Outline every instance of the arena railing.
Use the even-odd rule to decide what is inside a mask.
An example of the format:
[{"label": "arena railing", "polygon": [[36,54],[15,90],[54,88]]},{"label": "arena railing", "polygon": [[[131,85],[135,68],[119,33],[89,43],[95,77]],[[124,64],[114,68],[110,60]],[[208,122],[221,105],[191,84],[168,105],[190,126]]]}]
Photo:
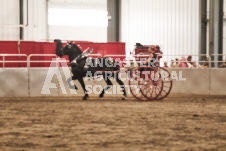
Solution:
[{"label": "arena railing", "polygon": [[[44,63],[53,62],[53,60],[31,60],[31,57],[55,57],[56,59],[56,61],[57,65],[59,60],[56,58],[60,58],[55,54],[32,54],[28,55],[24,54],[0,54],[0,57],[2,57],[2,60],[0,60],[0,64],[1,62],[4,69],[5,68],[5,64],[8,63],[27,63],[27,67],[29,68],[31,67],[31,63],[40,63],[40,62]],[[199,64],[206,63],[208,62],[209,66],[209,68],[213,68],[212,65],[214,63],[222,63],[222,64],[226,63],[226,60],[222,61],[215,61],[210,59],[215,56],[219,56],[226,57],[226,54],[213,54],[209,56],[209,55],[204,54],[200,54],[198,55],[191,55],[193,58],[197,58],[195,60],[191,60]],[[109,55],[106,55],[103,57],[124,58],[124,60],[121,60],[121,63],[126,64],[133,60],[132,58],[138,58],[147,57],[150,55],[128,55],[130,56],[124,55],[113,54]],[[163,58],[163,57],[165,58],[157,61],[162,64],[165,62],[170,63],[173,58],[178,58],[180,63],[183,62],[188,62],[186,61],[181,61],[182,57],[189,56],[189,55],[168,55],[158,54],[158,56]],[[27,59],[22,60],[24,61],[18,60],[16,61],[12,60],[8,61],[7,62],[6,57],[26,57]],[[102,57],[102,55],[100,54],[91,54],[87,57]],[[205,60],[201,61],[200,62],[200,57],[205,57],[209,59],[206,62]],[[69,60],[66,61],[69,62]]]},{"label": "arena railing", "polygon": [[[135,55],[128,55],[130,56],[122,55],[113,54],[111,55],[106,55],[103,57],[113,57],[113,58],[117,57],[121,58],[119,57],[124,57],[124,60],[120,60],[124,63],[129,62],[133,60],[137,61],[141,61],[138,59],[142,58],[146,58],[150,56],[148,55],[139,54]],[[157,62],[161,63],[162,62],[170,62],[172,57],[176,58],[177,56],[180,59],[186,55],[166,55],[158,54],[158,57],[167,58],[166,60],[162,59],[161,60],[157,60]],[[202,54],[204,55],[192,55],[198,57],[205,56],[205,57],[208,55],[204,54],[206,55]],[[186,61],[178,61],[181,62],[188,62]],[[201,62],[207,62],[205,61],[198,61]],[[170,57],[170,61],[169,59]]]},{"label": "arena railing", "polygon": [[[199,67],[196,68],[199,69],[200,69],[203,64],[204,63],[208,63],[208,68],[221,68],[217,66],[221,63],[223,64],[226,63],[226,59],[225,57],[225,61],[223,57],[226,56],[226,54],[214,54],[210,55],[204,54],[200,54],[198,55],[186,55],[188,56],[192,56],[192,57],[197,59],[193,60],[195,59],[191,60],[191,62],[196,62]],[[175,57],[173,58],[180,57],[182,60],[182,57],[185,57],[186,60],[188,58],[184,56],[187,56],[185,55],[162,55],[163,57],[167,57],[167,61],[167,63],[169,63],[172,61],[168,59],[170,57]],[[213,58],[216,56],[222,56],[222,61],[215,61]],[[185,63],[188,61],[181,61],[179,58],[179,62]],[[200,60],[200,58],[204,58],[204,57],[208,60]],[[162,60],[162,61],[159,62],[166,62],[166,61]]]},{"label": "arena railing", "polygon": [[[124,67],[123,64],[128,64],[128,63],[130,60],[125,59],[129,56],[125,55],[111,54],[110,55],[106,55],[103,57],[111,57],[115,59],[115,58],[119,58],[121,64],[121,68]],[[120,60],[120,58],[123,58],[123,60]]]},{"label": "arena railing", "polygon": [[[59,61],[59,57],[55,54],[30,54],[28,57],[28,59],[27,64],[28,62],[28,67],[32,67],[29,65],[32,63],[38,63],[42,62],[43,63],[56,62],[58,66]],[[39,60],[31,61],[31,57],[52,57],[56,58],[56,61],[50,60],[46,61],[48,60]],[[87,57],[99,57],[102,55],[100,54],[91,54]],[[65,60],[67,61],[68,64],[69,62],[69,60]]]},{"label": "arena railing", "polygon": [[[210,67],[212,67],[213,63],[215,67],[220,65],[221,64],[225,66],[224,68],[226,68],[226,54],[212,54],[210,57]],[[215,58],[216,57],[222,57],[222,61],[216,61],[211,58]]]},{"label": "arena railing", "polygon": [[125,57],[126,58],[128,56],[124,55],[112,54],[108,55],[103,56],[105,57]]},{"label": "arena railing", "polygon": [[[27,63],[27,58],[29,57],[25,54],[0,54],[0,57],[2,57],[2,61],[0,61],[0,63],[4,64],[2,66],[4,69],[5,67],[5,63]],[[26,61],[21,61],[19,60],[15,61],[9,60],[11,61],[6,61],[6,57],[26,57]]]},{"label": "arena railing", "polygon": [[[27,65],[29,69],[31,66],[30,64],[33,63],[41,63],[39,62],[45,63],[56,62],[58,64],[57,58],[59,57],[55,54],[31,54],[28,56]],[[56,59],[56,61],[51,60],[45,61],[47,60],[39,60],[31,61],[31,57],[55,57]]]},{"label": "arena railing", "polygon": [[[210,65],[211,60],[205,61],[207,60],[200,60],[200,58],[210,58],[209,55],[205,54],[196,54],[192,55],[190,54],[184,55],[186,54],[180,55],[170,55],[158,54],[158,56],[164,58],[160,60],[158,60],[159,63],[163,65],[166,61],[167,63],[167,65],[170,66],[171,60],[173,60],[175,64],[176,60],[175,60],[177,57],[179,65],[181,63],[186,63],[188,62],[187,59],[188,56],[192,56],[193,59],[190,61],[193,62],[197,63],[197,67],[192,68],[195,69],[197,69],[201,68],[201,64],[208,62]],[[189,69],[191,68],[185,67],[178,67],[180,68]]]},{"label": "arena railing", "polygon": [[[225,63],[226,65],[226,57],[224,61],[215,61],[210,59],[214,57],[212,56],[226,56],[226,54],[215,54],[209,55],[205,54],[187,55],[170,55],[158,54],[158,57],[161,57],[162,59],[156,61],[159,62],[163,67],[164,62],[167,62],[168,66],[170,66],[171,60],[174,60],[174,64],[176,61],[175,59],[177,58],[179,63],[187,63],[186,59],[187,59],[188,56],[192,56],[193,60],[192,58],[191,62],[195,62],[197,66],[196,67],[192,67],[192,69],[199,69],[212,68],[216,68],[216,64],[214,67],[213,64],[216,63],[220,64],[220,63],[224,64]],[[146,58],[150,55],[137,54],[139,55],[127,55],[129,56],[123,55],[112,54],[110,55],[106,55],[103,57],[110,57],[117,58],[125,57],[123,58],[125,59],[120,61],[125,64],[129,63],[128,64],[133,60],[140,61],[139,59],[142,58]],[[180,67],[178,68],[191,69],[188,67]],[[208,64],[208,67],[204,67],[204,63]],[[184,62],[182,59],[183,57],[185,60]],[[208,60],[205,60],[206,59]]]},{"label": "arena railing", "polygon": [[102,55],[100,54],[92,54],[88,55],[88,57],[102,57]]}]

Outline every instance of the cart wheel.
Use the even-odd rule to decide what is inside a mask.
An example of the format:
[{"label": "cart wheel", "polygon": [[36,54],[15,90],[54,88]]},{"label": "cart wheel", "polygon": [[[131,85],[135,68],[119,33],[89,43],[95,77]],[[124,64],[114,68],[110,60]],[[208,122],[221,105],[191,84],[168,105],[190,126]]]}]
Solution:
[{"label": "cart wheel", "polygon": [[165,68],[159,67],[159,68],[158,70],[161,75],[161,78],[163,82],[163,88],[161,93],[160,94],[157,98],[157,100],[159,100],[163,99],[168,96],[172,88],[172,82],[170,73]]},{"label": "cart wheel", "polygon": [[139,85],[141,85],[141,93],[150,101],[156,99],[161,93],[163,88],[163,84],[160,73],[158,72],[157,68],[148,68],[143,71],[142,72],[141,76],[142,78],[138,81],[140,82]]},{"label": "cart wheel", "polygon": [[141,101],[148,101],[148,100],[141,92],[140,86],[141,87],[139,84],[140,82],[139,83],[140,78],[139,71],[137,70],[133,70],[135,71],[130,71],[129,74],[130,74],[129,77],[129,83],[130,91],[135,98]]}]

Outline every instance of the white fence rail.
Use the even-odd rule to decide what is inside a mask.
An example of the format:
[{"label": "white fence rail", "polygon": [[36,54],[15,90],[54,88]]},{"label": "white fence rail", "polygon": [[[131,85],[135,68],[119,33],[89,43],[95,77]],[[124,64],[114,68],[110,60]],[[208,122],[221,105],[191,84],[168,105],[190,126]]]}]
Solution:
[{"label": "white fence rail", "polygon": [[[5,63],[27,63],[28,62],[28,58],[27,60],[28,56],[25,54],[0,54],[0,57],[2,57],[2,60],[0,60],[0,63],[3,63],[3,66],[1,67],[5,68]],[[19,61],[21,60],[15,61],[11,61],[13,60],[9,61],[6,61],[6,57],[26,57],[26,61]]]},{"label": "white fence rail", "polygon": [[[2,67],[5,68],[5,64],[8,63],[27,63],[27,68],[31,67],[31,63],[45,63],[52,62],[52,60],[33,60],[30,58],[35,57],[50,57],[57,58],[59,57],[55,54],[31,54],[27,56],[26,54],[0,54],[0,57],[2,57],[2,60],[0,60],[0,63],[2,63]],[[204,63],[208,63],[210,69],[211,68],[213,67],[216,68],[216,64],[225,64],[226,67],[226,64],[226,54],[213,54],[209,56],[205,54],[202,54],[198,55],[192,55],[193,58],[196,58],[190,61],[193,62],[197,63],[197,65],[200,65]],[[159,65],[164,66],[164,62],[165,63],[169,65],[173,59],[174,63],[175,62],[177,61],[175,59],[177,58],[179,63],[187,63],[186,59],[184,62],[183,58],[185,59],[187,58],[183,55],[166,55],[158,54],[158,57],[162,57],[162,59],[158,60],[157,61],[161,64]],[[113,54],[109,55],[106,55],[102,57],[126,58],[123,60],[121,60],[123,64],[124,63],[128,63],[132,60],[135,60],[139,58],[146,58],[149,56],[147,55],[142,55],[144,54],[138,55],[132,55],[128,56],[124,55]],[[6,60],[7,57],[25,57],[27,58],[22,60],[24,61],[19,60],[15,61],[16,60]],[[210,59],[216,56],[221,57],[225,60],[221,61],[216,61]],[[96,57],[101,57],[103,56],[100,54],[91,54],[87,57],[95,58]],[[201,56],[203,59],[205,56],[206,60],[200,60]],[[66,61],[69,62],[69,60]]]}]

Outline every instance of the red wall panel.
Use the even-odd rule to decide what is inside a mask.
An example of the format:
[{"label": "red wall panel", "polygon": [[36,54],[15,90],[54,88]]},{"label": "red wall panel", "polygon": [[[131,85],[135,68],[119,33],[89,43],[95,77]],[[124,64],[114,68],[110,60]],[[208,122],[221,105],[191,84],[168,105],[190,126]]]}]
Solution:
[{"label": "red wall panel", "polygon": [[56,44],[55,43],[45,42],[37,42],[27,41],[25,42],[21,42],[20,47],[21,51],[21,54],[28,54],[26,55],[35,54],[41,54],[43,55],[38,56],[34,56],[30,57],[30,60],[33,61],[41,61],[36,63],[32,62],[30,64],[31,67],[49,67],[51,62],[43,62],[46,61],[51,61],[53,57],[54,58],[57,58],[53,56],[48,56],[43,54],[54,54],[55,54],[56,46]]},{"label": "red wall panel", "polygon": [[3,54],[17,54],[18,52],[18,41],[0,41],[0,53]]},{"label": "red wall panel", "polygon": [[[18,50],[18,42],[16,41],[0,41],[0,54],[25,54],[28,56],[31,54],[43,54],[39,56],[33,56],[29,59],[32,61],[38,61],[40,62],[30,63],[31,67],[49,67],[51,62],[53,58],[57,58],[54,56],[47,56],[47,54],[56,54],[56,43],[52,42],[42,42],[24,41],[20,42],[20,53]],[[80,44],[83,50],[87,49],[88,47],[94,49],[93,54],[100,54],[102,58],[106,55],[114,54],[121,55],[125,55],[125,43],[116,42],[114,43],[98,43],[79,41],[75,41],[76,44]],[[25,63],[8,63],[4,65],[6,66],[4,67],[25,67],[28,65]],[[19,61],[26,61],[26,57],[6,57],[6,60]],[[122,57],[110,56],[113,58],[119,58],[123,61],[124,56]],[[68,60],[68,56],[66,56],[62,57]],[[0,61],[4,58],[0,56]],[[67,45],[63,42],[63,46]],[[2,63],[0,63],[0,67],[2,67]],[[99,57],[97,56],[96,56],[92,58]],[[45,61],[50,61],[48,62],[43,62]]]},{"label": "red wall panel", "polygon": [[[0,54],[18,54],[18,41],[0,41]],[[9,56],[7,57],[6,55],[5,60],[6,61],[19,61],[20,59],[20,57],[16,56]],[[10,63],[5,63],[5,65],[4,66],[7,67],[19,67],[19,63],[14,63],[8,62]],[[3,65],[3,63],[0,63],[0,67],[3,67]],[[3,59],[3,57],[0,57],[1,62]]]}]

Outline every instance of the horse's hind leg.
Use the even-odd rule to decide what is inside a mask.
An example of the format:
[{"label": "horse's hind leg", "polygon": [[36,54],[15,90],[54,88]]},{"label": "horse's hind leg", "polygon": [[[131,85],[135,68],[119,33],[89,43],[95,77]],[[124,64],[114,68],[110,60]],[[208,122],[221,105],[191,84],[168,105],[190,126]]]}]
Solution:
[{"label": "horse's hind leg", "polygon": [[120,86],[123,92],[124,98],[123,96],[122,100],[125,100],[126,95],[127,97],[124,84],[119,77],[119,73],[115,73],[114,79],[115,78],[117,82]]},{"label": "horse's hind leg", "polygon": [[83,100],[87,100],[88,96],[89,98],[88,94],[87,90],[86,90],[84,81],[82,77],[80,78],[78,78],[78,80],[80,83],[84,91],[85,95],[83,98]]},{"label": "horse's hind leg", "polygon": [[109,89],[112,85],[112,81],[111,83],[110,78],[109,76],[105,76],[105,74],[103,74],[103,77],[105,81],[107,84],[108,85],[104,88],[99,96],[101,99],[104,95],[105,91]]}]

